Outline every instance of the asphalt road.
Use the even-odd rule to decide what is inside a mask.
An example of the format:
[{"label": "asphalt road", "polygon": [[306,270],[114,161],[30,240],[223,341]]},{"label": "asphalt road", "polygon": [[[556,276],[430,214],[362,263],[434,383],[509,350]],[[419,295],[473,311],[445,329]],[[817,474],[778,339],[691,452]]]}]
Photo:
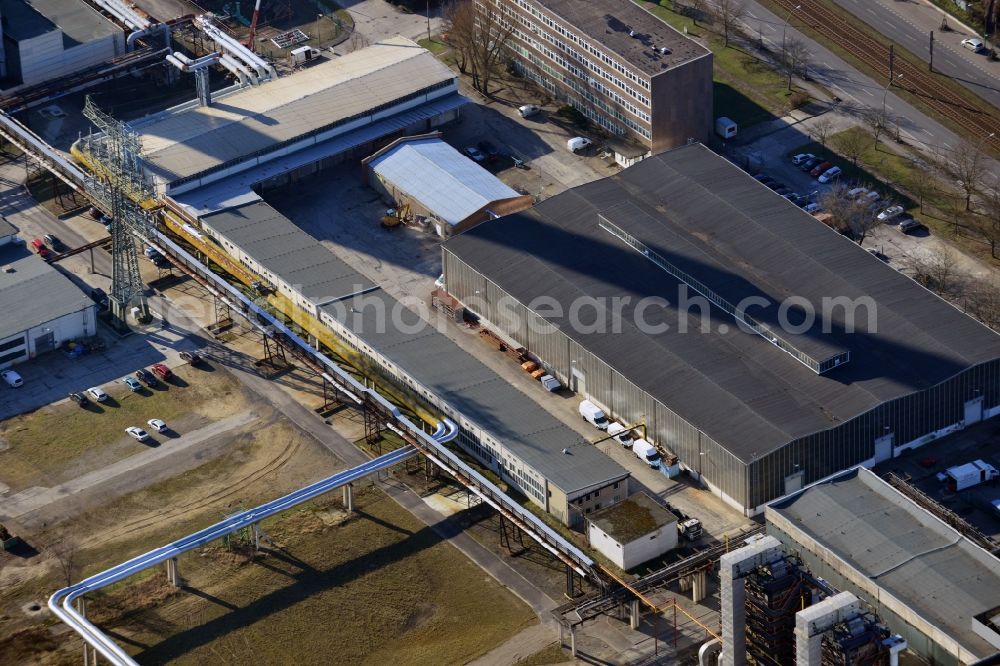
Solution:
[{"label": "asphalt road", "polygon": [[935,38],[934,55],[934,71],[950,76],[994,106],[1000,108],[1000,62],[991,61],[986,55],[974,53],[960,44],[963,39],[978,36],[965,29],[954,19],[949,20],[950,32],[940,32],[941,10],[930,7],[917,0],[836,0],[837,4],[928,63],[930,58],[929,33],[933,29]]},{"label": "asphalt road", "polygon": [[[860,114],[865,108],[880,108],[884,100],[886,108],[897,119],[904,139],[910,143],[931,150],[951,150],[960,143],[959,137],[953,132],[921,112],[886,88],[886,81],[879,81],[862,74],[835,54],[797,30],[794,14],[786,26],[786,16],[778,16],[758,3],[751,0],[746,4],[747,12],[744,21],[748,34],[758,37],[774,52],[779,52],[783,34],[788,39],[797,39],[805,45],[809,54],[809,74],[812,79],[831,90],[844,101],[838,107],[847,114]],[[715,109],[716,115],[725,115],[725,109]],[[859,0],[863,2],[872,2],[875,0]]]}]

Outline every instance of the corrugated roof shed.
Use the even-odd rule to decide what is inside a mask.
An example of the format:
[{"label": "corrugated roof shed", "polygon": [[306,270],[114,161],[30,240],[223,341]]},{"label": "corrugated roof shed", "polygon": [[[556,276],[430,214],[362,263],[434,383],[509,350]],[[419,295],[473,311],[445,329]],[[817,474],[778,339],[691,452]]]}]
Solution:
[{"label": "corrugated roof shed", "polygon": [[[968,367],[1000,357],[999,336],[764,187],[734,165],[698,144],[650,157],[616,175],[564,192],[526,211],[483,224],[448,241],[444,247],[525,305],[542,296],[556,298],[566,315],[577,297],[630,298],[621,311],[621,331],[601,334],[574,330],[567,317],[548,316],[548,321],[747,463],[801,436],[836,426],[886,401],[935,385]],[[681,283],[599,226],[601,213],[734,304],[753,296],[764,297],[772,305],[747,310],[758,319],[774,322],[779,303],[791,295],[814,304],[819,322],[799,335],[785,334],[805,349],[849,349],[852,361],[821,376],[758,336],[739,331],[732,317],[717,307],[678,309]],[[846,333],[843,308],[831,311],[829,333],[823,331],[824,298],[870,299],[876,309],[859,308],[855,333]],[[669,307],[648,307],[640,317],[649,327],[637,327],[637,305],[653,298],[668,298]]]},{"label": "corrugated roof shed", "polygon": [[406,38],[396,37],[267,83],[219,98],[212,106],[187,108],[176,112],[167,112],[132,125],[140,134],[147,168],[156,180],[167,183],[199,174],[231,161],[244,159],[258,152],[273,150],[280,144],[368,112],[422,90],[454,81],[455,74],[427,51]]},{"label": "corrugated roof shed", "polygon": [[369,168],[399,191],[418,202],[440,219],[455,226],[490,203],[521,196],[489,172],[439,138],[423,138],[401,142],[370,162]]},{"label": "corrugated roof shed", "polygon": [[75,285],[61,273],[21,245],[8,244],[0,248],[0,285],[0,311],[3,315],[0,319],[0,340],[23,332],[28,329],[45,323],[62,316],[78,312],[95,304]]},{"label": "corrugated roof shed", "polygon": [[[1000,598],[1000,561],[916,505],[868,470],[857,468],[810,486],[789,498],[772,503],[766,510],[767,520],[785,519],[774,524],[781,529],[788,523],[809,536],[900,602],[957,641],[973,654],[983,658],[996,650],[972,630],[971,617],[996,607]],[[883,594],[878,601],[893,610],[894,604]]]}]

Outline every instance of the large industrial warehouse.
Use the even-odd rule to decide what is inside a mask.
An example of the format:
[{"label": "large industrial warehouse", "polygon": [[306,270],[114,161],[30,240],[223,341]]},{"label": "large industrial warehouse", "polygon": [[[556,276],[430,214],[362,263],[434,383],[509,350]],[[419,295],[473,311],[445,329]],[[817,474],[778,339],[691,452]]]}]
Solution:
[{"label": "large industrial warehouse", "polygon": [[[656,156],[613,176],[560,194],[525,212],[487,222],[448,241],[442,248],[446,290],[496,330],[538,357],[550,373],[621,420],[646,423],[650,438],[679,457],[684,466],[730,503],[749,514],[759,512],[765,503],[851,465],[884,459],[1000,412],[1000,337],[758,183],[727,160],[696,144]],[[855,332],[848,332],[848,308],[837,298],[856,303]],[[793,332],[779,326],[778,303],[784,303]],[[815,307],[816,321],[803,321],[803,307]],[[740,328],[733,313],[745,314]]]}]

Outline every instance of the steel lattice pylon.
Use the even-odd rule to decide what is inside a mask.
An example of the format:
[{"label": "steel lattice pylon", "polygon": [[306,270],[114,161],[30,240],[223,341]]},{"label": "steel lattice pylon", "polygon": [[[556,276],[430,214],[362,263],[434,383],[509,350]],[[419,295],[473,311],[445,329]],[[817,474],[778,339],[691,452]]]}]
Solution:
[{"label": "steel lattice pylon", "polygon": [[139,309],[139,321],[148,321],[149,313],[144,293],[145,287],[141,279],[134,234],[144,232],[149,222],[147,214],[138,203],[150,199],[153,193],[140,163],[141,144],[138,134],[124,123],[103,112],[88,94],[83,112],[99,131],[100,135],[89,134],[83,146],[92,162],[94,176],[88,184],[90,191],[105,203],[112,213],[112,283],[110,296],[112,315],[124,324],[129,308],[134,303]]}]

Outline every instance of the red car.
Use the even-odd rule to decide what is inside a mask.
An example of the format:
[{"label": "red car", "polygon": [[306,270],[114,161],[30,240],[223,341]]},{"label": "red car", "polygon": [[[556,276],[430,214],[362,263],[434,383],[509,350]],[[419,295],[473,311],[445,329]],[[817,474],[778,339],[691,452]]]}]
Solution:
[{"label": "red car", "polygon": [[810,175],[814,177],[818,177],[833,166],[831,162],[825,161],[818,165],[810,171]]},{"label": "red car", "polygon": [[156,374],[159,378],[165,381],[172,377],[173,373],[166,365],[159,363],[152,366],[151,367],[152,372]]},{"label": "red car", "polygon": [[44,259],[48,259],[51,255],[51,251],[44,243],[41,239],[33,239],[30,245],[40,257]]}]

